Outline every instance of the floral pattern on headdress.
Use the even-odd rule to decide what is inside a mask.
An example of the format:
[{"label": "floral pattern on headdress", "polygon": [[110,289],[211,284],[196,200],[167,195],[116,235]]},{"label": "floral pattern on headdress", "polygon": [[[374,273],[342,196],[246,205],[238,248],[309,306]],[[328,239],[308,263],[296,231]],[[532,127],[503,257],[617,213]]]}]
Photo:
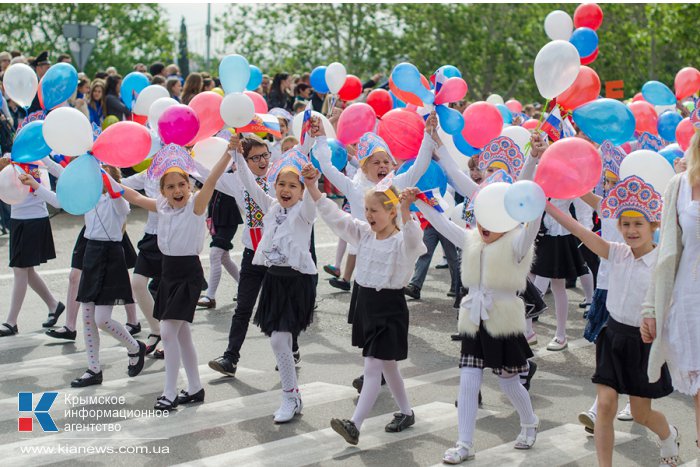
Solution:
[{"label": "floral pattern on headdress", "polygon": [[171,143],[161,148],[153,157],[153,161],[147,171],[147,177],[153,180],[158,180],[170,169],[176,168],[181,170],[190,175],[200,175],[195,166],[193,159],[184,147]]},{"label": "floral pattern on headdress", "polygon": [[486,145],[479,155],[479,161],[478,166],[479,170],[484,171],[495,162],[502,162],[507,168],[508,175],[517,179],[524,165],[524,155],[516,143],[511,138],[504,136],[499,136]]},{"label": "floral pattern on headdress", "polygon": [[619,218],[625,211],[633,211],[639,213],[649,222],[660,222],[661,218],[663,201],[661,196],[653,187],[637,176],[633,175],[621,181],[608,195],[603,201],[601,205],[601,213],[604,218]]},{"label": "floral pattern on headdress", "polygon": [[385,151],[396,164],[396,162],[387,144],[381,137],[373,133],[369,132],[366,133],[360,138],[357,149],[357,160],[361,163],[375,153],[381,151]]}]

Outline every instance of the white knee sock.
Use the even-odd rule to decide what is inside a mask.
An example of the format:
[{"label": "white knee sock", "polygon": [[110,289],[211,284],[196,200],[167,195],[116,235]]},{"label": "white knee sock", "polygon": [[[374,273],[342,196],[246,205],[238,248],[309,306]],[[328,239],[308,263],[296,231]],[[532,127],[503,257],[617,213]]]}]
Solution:
[{"label": "white knee sock", "polygon": [[240,277],[239,269],[236,263],[232,260],[230,255],[230,251],[224,249],[224,253],[222,257],[221,263],[224,268],[238,284]]},{"label": "white knee sock", "polygon": [[458,424],[459,442],[471,445],[473,442],[478,406],[478,394],[480,390],[483,374],[483,370],[478,368],[462,367],[460,370],[460,383],[458,397]]},{"label": "white knee sock", "polygon": [[208,285],[206,296],[212,299],[216,299],[216,294],[221,277],[222,261],[224,250],[217,247],[211,247],[210,252],[210,269]]},{"label": "white knee sock", "polygon": [[568,315],[568,298],[566,292],[565,279],[552,279],[551,284],[552,292],[554,296],[556,320],[557,324],[555,337],[562,343],[566,338],[566,327]]},{"label": "white knee sock", "polygon": [[34,291],[44,302],[47,306],[50,312],[55,312],[58,305],[58,302],[48,288],[46,284],[33,267],[28,268],[28,284]]},{"label": "white knee sock", "polygon": [[[113,306],[97,305],[95,307],[95,321],[99,329],[107,332],[113,337],[124,345],[129,353],[133,354],[139,352],[139,346],[136,340],[131,336],[127,330],[122,324],[111,317]],[[129,364],[134,364],[138,361],[138,357],[129,357]]]},{"label": "white knee sock", "polygon": [[196,393],[202,389],[198,367],[197,355],[192,336],[189,322],[183,321],[178,333],[178,343],[180,347],[182,364],[184,366],[188,381],[188,387],[187,391],[190,395]]},{"label": "white knee sock", "polygon": [[[137,303],[149,325],[150,331],[151,334],[160,335],[160,322],[153,317],[154,301],[152,296],[148,288],[148,278],[139,274],[133,274],[132,279],[132,290]],[[151,338],[147,345],[152,345],[156,342]]]},{"label": "white knee sock", "polygon": [[411,404],[410,403],[407,395],[402,377],[399,370],[398,363],[394,360],[389,361],[383,361],[383,374],[390,391],[400,410],[403,414],[410,415],[412,414]]},{"label": "white knee sock", "polygon": [[532,318],[527,318],[526,321],[526,327],[525,336],[526,338],[534,334],[533,322]]},{"label": "white knee sock", "polygon": [[[536,423],[536,417],[533,410],[530,395],[520,382],[519,377],[515,374],[509,374],[505,373],[498,378],[501,389],[506,395],[518,413],[520,418],[521,425]],[[534,434],[534,428],[532,428],[532,433],[528,432],[529,435]]]},{"label": "white knee sock", "polygon": [[359,430],[362,424],[372,410],[378,396],[381,386],[381,381],[383,365],[383,361],[370,357],[364,357],[364,373],[363,371],[364,380],[361,393],[354,413],[351,419]]},{"label": "white knee sock", "polygon": [[136,309],[136,305],[133,303],[129,304],[125,304],[124,306],[126,311],[127,319],[127,323],[135,325],[139,322],[138,321]]},{"label": "white knee sock", "polygon": [[598,398],[596,397],[593,404],[589,410],[591,412],[597,415],[597,408]]},{"label": "white knee sock", "polygon": [[98,328],[95,319],[95,307],[94,303],[82,303],[83,319],[84,337],[88,362],[88,368],[97,374],[101,369],[99,358],[99,354],[100,340]]},{"label": "white knee sock", "polygon": [[19,312],[20,312],[26,294],[28,283],[28,268],[22,268],[12,267],[14,277],[12,293],[10,307],[8,317],[6,321],[9,324],[16,325]]},{"label": "white knee sock", "polygon": [[72,331],[76,331],[78,313],[80,308],[80,304],[76,300],[82,271],[78,269],[72,268],[69,274],[69,279],[66,303],[66,322],[65,326]]},{"label": "white knee sock", "polygon": [[581,282],[585,297],[586,303],[591,303],[593,298],[594,288],[594,280],[592,272],[589,269],[588,273],[580,277]]},{"label": "white knee sock", "polygon": [[342,264],[342,260],[345,254],[347,246],[347,242],[345,240],[339,239],[336,251],[335,261],[334,265],[336,269],[340,270]]},{"label": "white knee sock", "polygon": [[181,357],[178,337],[180,328],[185,322],[181,320],[166,320],[161,321],[161,334],[165,356],[165,385],[163,394],[169,401],[174,401],[177,396],[177,383],[179,372]]},{"label": "white knee sock", "polygon": [[298,390],[296,373],[292,349],[292,334],[288,332],[278,332],[274,331],[271,335],[270,341],[272,349],[277,361],[282,390],[287,393],[293,392]]}]

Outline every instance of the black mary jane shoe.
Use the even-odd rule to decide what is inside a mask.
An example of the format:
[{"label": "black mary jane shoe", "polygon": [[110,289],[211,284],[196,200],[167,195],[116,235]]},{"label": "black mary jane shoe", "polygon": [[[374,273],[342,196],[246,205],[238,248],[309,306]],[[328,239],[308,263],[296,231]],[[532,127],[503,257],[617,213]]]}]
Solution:
[{"label": "black mary jane shoe", "polygon": [[61,302],[59,302],[55,311],[49,314],[47,319],[43,324],[42,322],[42,327],[47,328],[55,326],[60,316],[65,310],[65,305]]},{"label": "black mary jane shoe", "polygon": [[164,359],[165,354],[163,349],[158,349],[153,352],[153,358],[156,359]]},{"label": "black mary jane shoe", "polygon": [[164,396],[159,396],[153,408],[158,411],[168,411],[174,409],[178,406],[178,397],[176,397],[174,401],[171,401]]},{"label": "black mary jane shoe", "polygon": [[137,342],[139,346],[139,352],[132,354],[127,354],[131,358],[139,357],[137,363],[132,365],[128,365],[128,373],[129,377],[134,377],[138,375],[142,370],[144,366],[145,361],[146,347],[145,343],[138,341]]},{"label": "black mary jane shoe", "polygon": [[190,395],[186,390],[181,390],[180,394],[177,397],[177,403],[180,404],[195,403],[199,403],[204,402],[205,392],[204,387],[197,392]]},{"label": "black mary jane shoe", "polygon": [[133,324],[126,322],[125,327],[132,337],[133,336],[141,332],[141,326],[140,322],[135,323],[137,324]]},{"label": "black mary jane shoe", "polygon": [[161,341],[161,336],[156,334],[149,334],[147,340],[151,338],[151,337],[155,337],[156,339],[155,343],[152,345],[148,345],[147,343],[146,350],[146,355],[153,353],[156,349],[157,344]]},{"label": "black mary jane shoe", "polygon": [[3,323],[0,328],[0,337],[15,335],[18,333],[18,329],[17,325],[11,325],[7,323]]},{"label": "black mary jane shoe", "polygon": [[96,373],[88,368],[85,372],[92,375],[86,378],[78,378],[74,379],[71,383],[71,387],[80,388],[89,386],[102,384],[103,380],[103,375],[102,371]]},{"label": "black mary jane shoe", "polygon": [[[50,337],[59,339],[63,339],[75,341],[78,332],[74,330],[72,331],[64,325],[63,327],[58,330],[54,329],[47,330],[45,334]],[[60,329],[62,329],[65,331],[60,332]]]}]

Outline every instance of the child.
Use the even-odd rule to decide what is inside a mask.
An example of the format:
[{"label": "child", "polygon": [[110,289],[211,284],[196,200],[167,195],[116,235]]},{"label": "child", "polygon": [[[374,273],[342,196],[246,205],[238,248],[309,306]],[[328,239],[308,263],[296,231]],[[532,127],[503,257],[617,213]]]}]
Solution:
[{"label": "child", "polygon": [[[309,178],[308,191],[316,202],[321,216],[336,234],[355,247],[358,253],[357,262],[356,291],[353,295],[351,313],[354,317],[352,324],[352,344],[363,349],[364,365],[364,380],[357,407],[351,419],[331,419],[331,427],[349,443],[354,445],[358,444],[361,426],[375,403],[384,377],[400,410],[385,428],[386,432],[399,432],[413,425],[415,420],[398,366],[398,362],[407,358],[408,344],[408,310],[403,290],[409,279],[417,258],[426,252],[419,223],[412,217],[409,209],[411,201],[402,197],[401,205],[402,229],[399,228],[397,207],[399,203],[398,191],[392,185],[393,173],[374,188],[367,191],[363,202],[366,221],[359,220],[339,209],[334,202],[325,198],[318,189],[316,182],[319,173],[310,165],[305,168],[304,174]],[[325,138],[321,137],[316,141],[320,151],[328,151]]]},{"label": "child", "polygon": [[610,262],[609,286],[606,304],[610,317],[596,340],[596,370],[591,380],[597,385],[598,409],[594,435],[599,466],[613,466],[614,427],[613,421],[617,411],[618,394],[630,395],[631,412],[636,422],[647,427],[659,436],[661,466],[678,466],[679,440],[678,430],[669,424],[663,414],[651,408],[651,400],[669,395],[673,390],[669,373],[664,364],[660,381],[651,384],[646,372],[651,345],[643,343],[640,333],[642,301],[647,290],[651,285],[651,275],[657,259],[657,251],[653,242],[653,234],[661,221],[662,198],[652,187],[636,176],[630,176],[620,182],[601,204],[603,217],[616,218],[625,243],[609,242],[592,232],[549,203],[547,211],[553,218],[582,241],[595,253]]}]

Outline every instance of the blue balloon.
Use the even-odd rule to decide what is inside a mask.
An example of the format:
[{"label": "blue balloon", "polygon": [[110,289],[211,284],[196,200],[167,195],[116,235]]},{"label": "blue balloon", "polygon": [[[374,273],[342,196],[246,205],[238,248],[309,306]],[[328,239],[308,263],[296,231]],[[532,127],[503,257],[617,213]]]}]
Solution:
[{"label": "blue balloon", "polygon": [[85,154],[70,162],[58,180],[56,190],[57,197],[63,209],[67,212],[74,215],[82,215],[93,209],[97,204],[102,194],[103,186],[103,182],[99,162],[91,155]]},{"label": "blue balloon", "polygon": [[456,110],[452,109],[445,105],[436,105],[436,111],[439,121],[441,127],[446,134],[452,135],[461,132],[464,126],[464,118],[462,114]]},{"label": "blue balloon", "polygon": [[669,110],[664,112],[658,117],[657,126],[658,134],[665,140],[671,142],[676,142],[676,128],[682,119],[681,115],[674,111]]},{"label": "blue balloon", "polygon": [[460,70],[456,67],[452,65],[442,65],[436,72],[436,74],[442,73],[442,75],[446,78],[458,77],[462,77]]},{"label": "blue balloon", "polygon": [[459,151],[466,156],[472,156],[480,153],[480,150],[471,146],[464,138],[461,132],[452,135],[454,144]]},{"label": "blue balloon", "polygon": [[434,100],[434,95],[422,85],[420,71],[412,64],[405,62],[396,66],[393,70],[391,76],[394,83],[400,90],[414,94],[419,97],[424,104],[432,104]]},{"label": "blue balloon", "polygon": [[683,158],[684,152],[677,143],[673,143],[663,149],[658,153],[661,155],[673,166],[674,161],[678,158]]},{"label": "blue balloon", "polygon": [[511,111],[503,104],[497,104],[496,106],[501,114],[503,118],[504,124],[512,124],[513,119],[513,115]]},{"label": "blue balloon", "polygon": [[327,85],[325,76],[326,72],[326,66],[318,66],[312,70],[310,77],[310,83],[312,88],[318,93],[325,94],[329,92],[329,89]]},{"label": "blue balloon", "polygon": [[664,84],[658,81],[648,81],[643,86],[641,91],[643,96],[646,101],[654,105],[676,105],[676,98],[674,93]]},{"label": "blue balloon", "polygon": [[122,101],[129,110],[131,110],[138,96],[138,94],[150,84],[146,75],[139,72],[132,72],[125,76],[122,82],[120,92],[120,97]]},{"label": "blue balloon", "polygon": [[258,67],[254,65],[250,65],[250,77],[246,87],[247,90],[252,91],[256,90],[262,83],[263,75],[262,71]]},{"label": "blue balloon", "polygon": [[76,92],[78,81],[78,76],[77,72],[73,66],[67,63],[63,62],[50,67],[44,76],[41,81],[41,93],[43,101],[43,106],[47,111],[52,109],[66,101]]},{"label": "blue balloon", "polygon": [[226,94],[244,91],[250,79],[251,70],[248,61],[242,56],[234,53],[223,58],[219,65],[219,77],[223,88]]},{"label": "blue balloon", "polygon": [[394,92],[389,91],[390,94],[392,98],[393,105],[393,109],[400,108],[404,108],[406,107],[406,103],[405,103],[398,98],[396,98],[398,97],[392,93]]},{"label": "blue balloon", "polygon": [[28,163],[40,160],[51,153],[51,149],[46,142],[43,136],[43,121],[37,120],[24,125],[16,136],[11,149],[11,159],[16,162],[21,163]]},{"label": "blue balloon", "polygon": [[596,32],[592,29],[585,27],[576,28],[568,41],[573,44],[579,53],[579,57],[588,57],[593,54],[598,47],[598,37]]},{"label": "blue balloon", "polygon": [[510,186],[506,192],[504,199],[504,204],[508,215],[519,222],[530,222],[541,217],[546,205],[546,197],[541,187],[533,181],[522,180],[515,183]]},{"label": "blue balloon", "polygon": [[[348,162],[346,149],[338,140],[332,138],[326,139],[331,152],[331,164],[339,171],[344,170]],[[311,152],[311,160],[313,165],[319,170],[321,170],[320,163],[314,155],[314,149]]]},{"label": "blue balloon", "polygon": [[617,100],[606,98],[601,98],[583,105],[574,110],[573,117],[574,121],[579,127],[589,138],[599,144],[606,140],[610,140],[615,145],[621,145],[633,138],[635,129],[635,119],[630,109],[625,105]]},{"label": "blue balloon", "polygon": [[[431,160],[427,170],[417,183],[416,187],[423,191],[427,191],[438,187],[440,194],[444,196],[447,186],[447,178],[443,170],[436,162]],[[414,159],[403,163],[396,173],[398,175],[408,171],[412,167],[416,160]],[[415,212],[419,210],[413,204],[410,210]]]}]

